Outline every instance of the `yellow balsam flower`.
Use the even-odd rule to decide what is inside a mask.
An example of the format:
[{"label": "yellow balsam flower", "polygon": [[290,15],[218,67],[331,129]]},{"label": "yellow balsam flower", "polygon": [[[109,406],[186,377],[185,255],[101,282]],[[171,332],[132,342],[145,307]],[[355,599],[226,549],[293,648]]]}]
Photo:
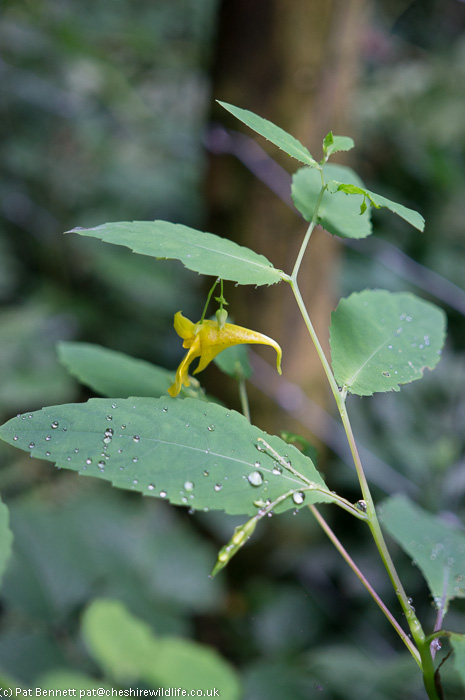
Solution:
[{"label": "yellow balsam flower", "polygon": [[277,370],[281,375],[281,364],[282,350],[278,343],[265,335],[227,322],[222,329],[216,320],[205,320],[196,324],[183,316],[181,312],[176,312],[174,319],[174,327],[177,333],[183,340],[183,348],[190,348],[176,371],[176,379],[172,386],[168,389],[168,393],[174,397],[180,393],[182,385],[189,386],[190,382],[188,373],[190,364],[200,356],[200,360],[194,374],[204,370],[214,357],[227,348],[239,344],[264,344],[272,346],[277,351]]}]

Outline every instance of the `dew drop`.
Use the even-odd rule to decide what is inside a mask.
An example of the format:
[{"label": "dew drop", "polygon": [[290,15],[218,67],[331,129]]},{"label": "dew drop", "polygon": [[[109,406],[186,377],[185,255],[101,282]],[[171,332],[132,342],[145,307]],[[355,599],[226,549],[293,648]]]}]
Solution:
[{"label": "dew drop", "polygon": [[215,425],[212,424],[208,426],[208,430],[211,432],[215,430]]},{"label": "dew drop", "polygon": [[133,463],[137,463],[139,458],[136,456],[137,457],[133,457],[132,460]]},{"label": "dew drop", "polygon": [[138,435],[134,435],[133,438],[132,437],[134,443],[138,443],[140,440],[140,436]]},{"label": "dew drop", "polygon": [[382,374],[384,377],[389,377],[391,376],[389,372],[385,371],[383,371]]},{"label": "dew drop", "polygon": [[28,449],[33,449],[35,447],[35,443],[34,442],[30,442],[28,446],[30,448]]},{"label": "dew drop", "polygon": [[147,488],[149,491],[153,491],[155,488],[155,484],[152,483],[148,485]]},{"label": "dew drop", "polygon": [[52,429],[56,429],[60,426],[59,425],[58,421],[55,421],[51,423],[51,427]]},{"label": "dew drop", "polygon": [[367,504],[365,500],[359,500],[356,504],[356,508],[362,512],[365,513],[367,512]]},{"label": "dew drop", "polygon": [[112,403],[111,406],[112,409],[116,409],[117,408],[117,404],[116,403]]},{"label": "dew drop", "polygon": [[106,446],[107,445],[112,442],[112,438],[111,436],[107,436],[103,438],[103,442]]},{"label": "dew drop", "polygon": [[297,505],[302,505],[305,499],[305,495],[304,492],[300,491],[299,492],[295,492],[292,496],[292,498],[293,502]]},{"label": "dew drop", "polygon": [[272,472],[275,475],[281,475],[283,470],[281,466],[276,462],[273,467]]},{"label": "dew drop", "polygon": [[257,460],[254,464],[254,467],[259,468],[261,466],[261,462]]},{"label": "dew drop", "polygon": [[101,468],[104,468],[105,466],[105,462],[106,461],[102,460],[98,462],[98,466]]},{"label": "dew drop", "polygon": [[257,443],[259,444],[256,444],[256,447],[259,452],[264,452],[266,451],[266,447],[261,443]]},{"label": "dew drop", "polygon": [[204,470],[203,472],[203,476],[206,477],[208,477],[210,472],[208,470]]},{"label": "dew drop", "polygon": [[18,434],[17,436],[16,434],[13,438],[14,441],[17,441],[19,438]]},{"label": "dew drop", "polygon": [[51,435],[47,435],[45,438],[46,441],[50,441],[51,439]]},{"label": "dew drop", "polygon": [[193,491],[195,485],[194,484],[192,481],[186,481],[184,484],[184,489],[189,492]]},{"label": "dew drop", "polygon": [[85,461],[87,465],[90,465],[92,463],[92,459],[91,458],[87,458]]},{"label": "dew drop", "polygon": [[[51,453],[50,451],[46,451],[45,455],[48,456],[52,455],[51,454]],[[70,458],[67,459],[70,460]]]},{"label": "dew drop", "polygon": [[138,485],[139,481],[138,483],[138,479],[135,479],[132,481],[133,485]]},{"label": "dew drop", "polygon": [[263,484],[263,475],[260,471],[256,470],[254,470],[248,475],[247,479],[249,483],[253,486],[257,487]]},{"label": "dew drop", "polygon": [[167,492],[163,490],[161,490],[159,494],[160,497],[162,498],[166,498],[167,494]]},{"label": "dew drop", "polygon": [[221,491],[223,487],[221,484],[218,483],[214,485],[214,491],[217,492]]},{"label": "dew drop", "polygon": [[166,413],[168,412],[168,408],[167,407],[163,407],[162,412]]},{"label": "dew drop", "polygon": [[106,421],[110,421],[113,420],[113,416],[111,415],[107,415],[106,419],[108,420]]},{"label": "dew drop", "polygon": [[77,448],[75,448],[74,451],[75,454],[78,454],[79,453],[79,449]]},{"label": "dew drop", "polygon": [[126,425],[124,424],[122,424],[121,427],[122,430],[125,430],[126,429]]}]

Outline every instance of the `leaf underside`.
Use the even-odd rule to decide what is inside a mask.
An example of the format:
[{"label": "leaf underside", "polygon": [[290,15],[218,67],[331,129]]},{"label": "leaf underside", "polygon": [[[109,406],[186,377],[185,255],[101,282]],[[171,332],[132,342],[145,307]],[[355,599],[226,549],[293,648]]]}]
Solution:
[{"label": "leaf underside", "polygon": [[282,281],[282,272],[278,270],[264,257],[247,248],[213,234],[196,230],[180,224],[157,220],[158,221],[143,221],[106,223],[92,228],[75,228],[67,232],[100,239],[105,242],[128,247],[136,253],[162,259],[176,259],[181,261],[187,268],[200,274],[210,275],[241,284],[271,285]]},{"label": "leaf underside", "polygon": [[412,559],[422,572],[428,584],[436,607],[446,612],[451,599],[465,596],[465,532],[453,526],[420,508],[405,496],[401,495],[390,498],[384,502],[380,509],[381,522],[389,533]]},{"label": "leaf underside", "polygon": [[218,101],[221,106],[250,128],[292,157],[303,163],[314,167],[319,166],[313,158],[307,148],[294,137],[268,120],[248,110],[240,108],[224,102]]},{"label": "leaf underside", "polygon": [[[291,494],[274,509],[278,512],[316,502],[332,502],[334,498],[309,458],[277,437],[268,435],[251,424],[240,414],[217,405],[192,399],[150,398],[139,397],[128,399],[92,399],[85,403],[50,407],[14,418],[0,428],[0,437],[10,444],[30,452],[32,456],[54,462],[57,466],[110,481],[116,487],[138,491],[146,495],[164,498],[175,504],[195,509],[218,509],[230,514],[255,515],[268,499],[274,501],[285,494]],[[257,440],[260,436],[280,455],[289,459],[300,477],[279,466],[272,455],[257,449]],[[297,505],[292,498],[292,492],[304,492]]]},{"label": "leaf underside", "polygon": [[333,371],[339,386],[347,388],[348,392],[362,396],[369,396],[375,392],[398,391],[401,385],[420,378],[426,368],[433,369],[438,363],[445,336],[445,315],[441,309],[409,293],[393,293],[383,290],[365,290],[341,300],[336,310],[331,314],[330,340]]},{"label": "leaf underside", "polygon": [[[372,233],[370,206],[362,215],[360,211],[365,197],[356,194],[349,197],[344,192],[332,192],[325,191],[318,212],[317,223],[330,233],[345,238],[364,238]],[[292,179],[292,197],[296,207],[307,221],[311,221],[322,185],[320,172],[310,168],[301,168],[294,175]],[[325,180],[341,180],[363,188],[363,183],[356,173],[351,169],[342,165],[326,164],[323,169]]]}]

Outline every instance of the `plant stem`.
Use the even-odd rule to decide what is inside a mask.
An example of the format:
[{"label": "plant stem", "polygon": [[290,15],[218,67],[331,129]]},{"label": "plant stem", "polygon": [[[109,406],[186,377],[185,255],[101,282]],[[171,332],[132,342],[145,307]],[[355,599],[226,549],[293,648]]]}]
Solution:
[{"label": "plant stem", "polygon": [[208,294],[206,303],[204,307],[202,315],[200,320],[199,323],[201,323],[204,321],[207,310],[213,293],[217,285],[221,278],[217,278],[214,283]]},{"label": "plant stem", "polygon": [[296,280],[302,261],[304,255],[313,230],[317,222],[318,212],[326,187],[323,178],[323,174],[321,171],[322,183],[322,187],[319,193],[312,218],[303,241],[297,257],[291,277]]},{"label": "plant stem", "polygon": [[421,668],[421,662],[419,652],[406,633],[399,624],[355,563],[349,554],[321,514],[314,505],[309,505],[310,510],[328,537],[360,581],[370,594],[402,639],[415,660]]},{"label": "plant stem", "polygon": [[251,418],[249,405],[247,392],[245,379],[241,378],[238,383],[239,389],[239,393],[242,411],[244,416],[246,417],[249,422],[251,422]]}]

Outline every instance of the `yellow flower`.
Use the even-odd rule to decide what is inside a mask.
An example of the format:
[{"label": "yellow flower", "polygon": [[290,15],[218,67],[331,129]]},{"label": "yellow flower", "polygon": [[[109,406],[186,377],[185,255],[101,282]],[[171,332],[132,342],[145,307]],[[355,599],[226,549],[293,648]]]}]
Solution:
[{"label": "yellow flower", "polygon": [[208,320],[195,324],[183,316],[181,312],[176,312],[174,319],[174,327],[179,336],[183,339],[183,348],[190,348],[177,369],[175,382],[168,390],[169,394],[174,397],[180,393],[182,385],[189,386],[190,382],[188,373],[189,367],[193,360],[200,356],[199,366],[194,370],[194,374],[204,370],[214,357],[227,348],[239,344],[266,344],[272,346],[277,351],[277,370],[281,375],[281,363],[282,351],[278,343],[265,335],[233,324],[225,323],[222,329],[217,321]]}]

